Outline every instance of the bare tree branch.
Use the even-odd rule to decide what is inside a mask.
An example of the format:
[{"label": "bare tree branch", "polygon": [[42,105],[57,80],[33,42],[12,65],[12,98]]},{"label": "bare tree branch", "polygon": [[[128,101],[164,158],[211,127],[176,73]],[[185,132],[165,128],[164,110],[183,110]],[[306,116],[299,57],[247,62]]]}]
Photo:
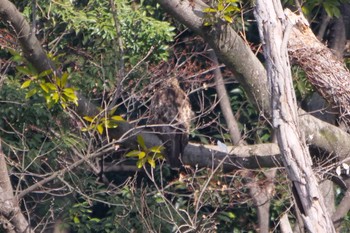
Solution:
[{"label": "bare tree branch", "polygon": [[20,210],[19,203],[19,199],[13,195],[14,191],[12,187],[7,168],[7,164],[5,159],[5,155],[2,150],[1,143],[1,138],[0,140],[0,197],[0,215],[2,215],[15,227],[15,231],[18,232],[28,233],[35,232],[31,228],[27,220]]},{"label": "bare tree branch", "polygon": [[[224,80],[221,73],[220,68],[216,68],[214,71],[215,85],[217,94],[219,98],[220,107],[224,117],[227,124],[228,130],[229,130],[231,139],[233,144],[236,145],[240,142],[241,138],[241,135],[237,121],[232,111],[232,110],[229,98],[227,94],[227,91],[225,87]],[[219,65],[217,58],[214,51],[211,48],[209,51],[209,55],[212,60],[214,64],[214,65],[218,67]]]}]

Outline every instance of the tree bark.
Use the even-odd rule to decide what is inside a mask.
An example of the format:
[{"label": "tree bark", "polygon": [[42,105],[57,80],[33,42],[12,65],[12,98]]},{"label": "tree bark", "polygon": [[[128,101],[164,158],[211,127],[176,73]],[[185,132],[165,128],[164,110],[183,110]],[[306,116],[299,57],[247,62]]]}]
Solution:
[{"label": "tree bark", "polygon": [[288,48],[290,57],[293,62],[301,67],[305,71],[310,82],[325,99],[339,109],[341,121],[342,119],[349,128],[350,122],[350,74],[343,61],[339,59],[324,45],[318,40],[309,27],[306,19],[302,16],[296,15],[287,9],[285,11],[288,17],[293,23],[295,25],[290,34],[290,38],[288,42]]},{"label": "tree bark", "polygon": [[287,44],[292,25],[285,16],[279,0],[257,0],[256,3],[255,15],[259,26],[259,32],[263,43],[265,59],[266,58],[268,79],[270,88],[272,109],[272,125],[275,130],[279,147],[282,153],[282,160],[289,177],[297,191],[292,195],[302,204],[298,207],[302,214],[305,225],[310,232],[324,232],[326,233],[335,232],[330,216],[325,207],[324,201],[318,187],[318,182],[312,168],[312,161],[303,137],[300,132],[299,125],[296,100],[287,50]]},{"label": "tree bark", "polygon": [[35,232],[31,228],[26,218],[22,213],[17,199],[13,193],[14,191],[12,187],[7,168],[7,164],[5,159],[5,155],[2,150],[1,143],[1,138],[0,141],[0,215],[4,216],[13,226],[16,232],[30,233]]}]

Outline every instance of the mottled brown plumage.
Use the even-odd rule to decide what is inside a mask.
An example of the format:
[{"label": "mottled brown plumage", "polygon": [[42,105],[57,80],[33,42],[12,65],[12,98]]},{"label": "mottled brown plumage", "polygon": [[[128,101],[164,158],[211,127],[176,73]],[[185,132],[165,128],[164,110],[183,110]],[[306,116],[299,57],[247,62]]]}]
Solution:
[{"label": "mottled brown plumage", "polygon": [[189,100],[185,92],[180,87],[176,78],[171,78],[159,86],[156,90],[151,102],[149,123],[156,124],[153,128],[158,134],[160,138],[163,142],[166,149],[165,154],[167,161],[172,168],[178,168],[182,166],[181,157],[188,142],[188,136],[192,114],[191,107]]}]

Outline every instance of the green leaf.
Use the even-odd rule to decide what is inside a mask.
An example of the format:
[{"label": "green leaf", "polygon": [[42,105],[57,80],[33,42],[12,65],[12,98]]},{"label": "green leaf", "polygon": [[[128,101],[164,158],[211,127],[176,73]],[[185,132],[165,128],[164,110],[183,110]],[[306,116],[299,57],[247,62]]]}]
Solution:
[{"label": "green leaf", "polygon": [[225,13],[235,12],[239,12],[240,10],[238,7],[234,6],[229,6],[225,9]]},{"label": "green leaf", "polygon": [[30,89],[32,90],[28,91],[25,97],[27,99],[31,97],[32,96],[37,93],[37,88],[33,88],[35,89]]},{"label": "green leaf", "polygon": [[129,152],[124,156],[129,157],[138,157],[140,152],[141,151],[135,150]]},{"label": "green leaf", "polygon": [[143,137],[140,135],[137,136],[137,141],[140,146],[141,146],[143,150],[147,150],[147,148],[144,141]]},{"label": "green leaf", "polygon": [[50,90],[55,91],[57,90],[57,86],[51,83],[46,83],[46,85]]},{"label": "green leaf", "polygon": [[145,162],[144,160],[138,160],[136,164],[137,165],[137,169],[138,167],[139,169],[143,167],[142,166],[146,163]]},{"label": "green leaf", "polygon": [[110,118],[116,121],[124,121],[122,122],[126,121],[122,118],[124,117],[122,117],[118,115],[117,116],[113,116]]},{"label": "green leaf", "polygon": [[76,216],[74,216],[73,220],[75,224],[76,222],[76,224],[80,223],[80,221],[78,217]]},{"label": "green leaf", "polygon": [[75,90],[74,88],[64,88],[63,92],[68,93],[66,94],[70,93],[68,94],[74,94]]},{"label": "green leaf", "polygon": [[56,92],[52,94],[52,101],[53,99],[55,103],[57,103],[59,99],[59,94]]},{"label": "green leaf", "polygon": [[229,22],[230,23],[234,22],[233,21],[231,17],[227,15],[224,15],[223,17],[225,21]]},{"label": "green leaf", "polygon": [[45,77],[53,73],[52,69],[48,70],[42,72],[37,76],[40,78]]},{"label": "green leaf", "polygon": [[153,168],[155,168],[156,164],[155,165],[155,160],[153,158],[149,157],[148,156],[147,161],[151,166]]},{"label": "green leaf", "polygon": [[43,90],[47,93],[49,92],[49,89],[47,85],[45,84],[47,83],[41,83],[39,84]]},{"label": "green leaf", "polygon": [[222,1],[219,1],[217,8],[218,11],[223,11],[225,7]]},{"label": "green leaf", "polygon": [[109,128],[117,128],[118,127],[118,123],[114,121],[108,120],[105,122],[106,127]]},{"label": "green leaf", "polygon": [[32,81],[33,80],[28,79],[30,80],[27,80],[22,84],[20,88],[23,89],[29,87]]},{"label": "green leaf", "polygon": [[141,159],[145,158],[146,154],[144,151],[140,151],[138,154],[139,159]]},{"label": "green leaf", "polygon": [[17,66],[16,69],[23,74],[30,76],[33,75],[33,74],[29,68],[25,66]]},{"label": "green leaf", "polygon": [[102,135],[104,130],[104,128],[103,124],[98,124],[97,127],[97,131],[100,132],[98,133]]},{"label": "green leaf", "polygon": [[151,151],[149,152],[158,153],[160,154],[162,151],[163,149],[164,151],[164,147],[162,146],[154,146],[149,149]]},{"label": "green leaf", "polygon": [[213,8],[206,8],[202,11],[205,13],[213,13],[217,12],[217,10]]},{"label": "green leaf", "polygon": [[83,119],[89,122],[93,122],[95,119],[95,118],[88,116],[84,116]]},{"label": "green leaf", "polygon": [[65,71],[62,75],[61,82],[61,86],[62,88],[65,87],[69,76],[70,75],[66,72]]}]

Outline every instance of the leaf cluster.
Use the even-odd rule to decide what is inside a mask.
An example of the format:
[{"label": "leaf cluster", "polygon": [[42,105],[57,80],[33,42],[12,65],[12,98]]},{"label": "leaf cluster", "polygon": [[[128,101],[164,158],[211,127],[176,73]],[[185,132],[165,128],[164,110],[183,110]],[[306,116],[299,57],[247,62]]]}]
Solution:
[{"label": "leaf cluster", "polygon": [[214,7],[209,7],[204,9],[203,12],[206,13],[205,19],[204,22],[204,26],[209,26],[214,24],[220,19],[228,23],[233,23],[233,18],[236,13],[240,12],[240,10],[237,3],[240,1],[236,0],[218,0],[216,6]]},{"label": "leaf cluster", "polygon": [[156,168],[156,160],[160,159],[164,159],[164,157],[162,153],[165,147],[161,146],[154,146],[150,148],[147,148],[144,141],[143,137],[140,135],[137,136],[137,141],[139,146],[139,150],[135,150],[131,151],[126,154],[126,157],[134,157],[138,158],[138,160],[136,164],[138,168],[139,168],[143,167],[146,163],[150,164],[152,168]]}]

